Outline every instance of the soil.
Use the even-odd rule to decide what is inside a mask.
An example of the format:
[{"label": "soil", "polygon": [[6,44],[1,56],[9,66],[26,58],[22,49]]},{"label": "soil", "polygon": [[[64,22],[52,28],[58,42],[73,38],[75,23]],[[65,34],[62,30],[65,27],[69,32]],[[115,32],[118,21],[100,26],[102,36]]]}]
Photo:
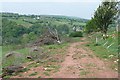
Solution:
[{"label": "soil", "polygon": [[[43,75],[42,73],[44,70],[43,71],[43,66],[38,66],[40,67],[30,69],[28,72],[22,73],[24,76],[25,77],[31,77],[28,75],[34,72],[38,72],[38,74],[34,76],[30,76],[33,78],[41,76],[41,77],[46,78],[118,78],[118,74],[117,71],[114,70],[109,67],[108,65],[110,65],[109,62],[107,62],[95,56],[95,54],[88,48],[84,46],[83,45],[87,43],[85,40],[85,38],[83,38],[81,42],[79,42],[71,43],[67,50],[64,61],[60,63],[60,67],[61,66],[58,71],[54,73],[50,73],[50,75],[48,76]],[[14,78],[17,77],[19,76],[14,76]]]}]

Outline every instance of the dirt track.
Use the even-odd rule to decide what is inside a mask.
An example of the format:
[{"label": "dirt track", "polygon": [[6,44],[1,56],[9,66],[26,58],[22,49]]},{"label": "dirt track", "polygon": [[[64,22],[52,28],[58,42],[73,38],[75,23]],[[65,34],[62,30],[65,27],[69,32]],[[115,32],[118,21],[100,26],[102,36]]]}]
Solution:
[{"label": "dirt track", "polygon": [[[84,39],[83,37],[82,41],[83,40],[82,42],[78,42],[72,43],[70,45],[66,51],[68,51],[65,53],[67,53],[65,57],[65,59],[61,64],[60,62],[61,68],[55,73],[53,73],[48,76],[43,75],[42,73],[44,72],[43,67],[44,66],[39,66],[35,68],[30,69],[30,70],[25,73],[22,73],[23,76],[21,77],[30,77],[29,74],[33,73],[34,72],[38,72],[38,74],[34,76],[30,76],[32,77],[30,78],[36,78],[40,76],[43,78],[117,78],[118,76],[118,75],[117,71],[115,71],[108,67],[108,65],[109,63],[102,60],[95,56],[93,52],[88,48],[82,45],[87,43]],[[14,78],[18,78],[18,76],[14,76]]]},{"label": "dirt track", "polygon": [[[95,56],[92,51],[87,48],[82,46],[82,44],[84,44],[87,42],[75,42],[77,43],[72,43],[68,49],[68,51],[67,49],[68,53],[65,58],[65,61],[61,63],[61,67],[62,66],[59,71],[60,72],[55,73],[48,77],[51,78],[49,77],[54,78],[117,78],[118,76],[117,72],[114,71],[109,68],[108,69],[107,63],[106,63]],[[83,47],[78,47],[81,46]]]}]

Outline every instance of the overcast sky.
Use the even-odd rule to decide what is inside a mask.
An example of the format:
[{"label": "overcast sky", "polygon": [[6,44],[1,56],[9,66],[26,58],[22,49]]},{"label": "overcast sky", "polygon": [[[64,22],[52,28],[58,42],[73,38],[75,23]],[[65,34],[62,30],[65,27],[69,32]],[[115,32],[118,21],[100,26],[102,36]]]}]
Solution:
[{"label": "overcast sky", "polygon": [[100,3],[100,1],[95,0],[91,0],[91,2],[88,0],[89,1],[85,0],[84,0],[80,2],[80,0],[79,1],[77,0],[63,0],[65,1],[61,0],[38,0],[40,1],[36,0],[30,0],[28,3],[28,0],[24,1],[26,0],[22,1],[24,0],[8,0],[10,1],[5,0],[3,1],[1,1],[1,7],[0,12],[13,12],[23,14],[31,14],[46,15],[61,15],[70,16],[74,16],[87,19],[90,19],[91,17],[94,13],[94,12],[99,5]]}]

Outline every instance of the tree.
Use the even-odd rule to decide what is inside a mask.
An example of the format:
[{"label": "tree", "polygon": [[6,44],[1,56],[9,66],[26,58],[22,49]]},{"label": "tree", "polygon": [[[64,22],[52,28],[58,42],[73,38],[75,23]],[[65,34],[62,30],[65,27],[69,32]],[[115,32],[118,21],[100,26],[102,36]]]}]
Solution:
[{"label": "tree", "polygon": [[67,24],[62,24],[60,25],[56,27],[58,28],[56,28],[59,34],[64,35],[69,33],[69,28]]},{"label": "tree", "polygon": [[24,33],[25,34],[27,32],[27,28],[23,27],[25,26],[20,25],[19,26],[16,22],[8,20],[9,19],[2,19],[2,40],[3,44],[7,44],[5,43],[9,44],[14,43],[14,44],[18,44],[22,41],[20,41]]},{"label": "tree", "polygon": [[116,6],[118,2],[112,2],[104,1],[106,2],[103,1],[102,3],[97,9],[94,15],[95,23],[96,25],[100,30],[103,34],[104,35],[106,36],[109,25],[113,23],[115,15],[116,15],[118,11],[116,7]]},{"label": "tree", "polygon": [[120,31],[120,27],[119,29],[120,25],[119,26],[120,22],[120,2],[118,2],[117,9],[118,7],[118,12],[116,16],[117,19],[116,24],[116,30],[117,32]]},{"label": "tree", "polygon": [[30,41],[32,41],[36,39],[37,37],[34,32],[30,32],[28,36]]},{"label": "tree", "polygon": [[95,24],[95,19],[93,17],[91,20],[87,22],[85,29],[85,32],[90,33],[94,31],[97,31],[98,30]]},{"label": "tree", "polygon": [[29,32],[33,32],[38,36],[42,35],[44,32],[44,28],[47,26],[42,26],[41,24],[37,23],[35,24],[34,24],[29,28]]}]

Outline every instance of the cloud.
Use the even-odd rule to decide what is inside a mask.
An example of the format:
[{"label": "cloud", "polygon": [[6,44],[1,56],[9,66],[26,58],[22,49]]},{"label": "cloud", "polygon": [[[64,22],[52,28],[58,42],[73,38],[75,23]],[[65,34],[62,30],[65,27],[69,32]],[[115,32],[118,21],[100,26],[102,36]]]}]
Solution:
[{"label": "cloud", "polygon": [[[101,2],[103,0],[0,0],[0,2]],[[119,1],[120,1],[120,0],[117,0]]]},{"label": "cloud", "polygon": [[102,0],[1,0],[0,2],[100,2]]}]

